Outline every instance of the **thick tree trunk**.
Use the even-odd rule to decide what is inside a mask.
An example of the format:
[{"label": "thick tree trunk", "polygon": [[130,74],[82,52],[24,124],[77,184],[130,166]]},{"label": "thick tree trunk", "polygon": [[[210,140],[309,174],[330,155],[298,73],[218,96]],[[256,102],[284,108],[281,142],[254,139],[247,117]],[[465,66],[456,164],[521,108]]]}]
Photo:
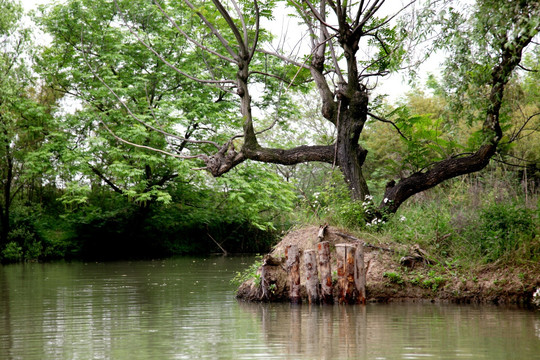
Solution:
[{"label": "thick tree trunk", "polygon": [[341,96],[339,116],[337,124],[338,132],[336,151],[336,161],[342,172],[351,192],[353,200],[363,200],[370,193],[365,179],[362,172],[362,167],[368,152],[359,145],[359,138],[367,118],[367,112],[368,96],[366,91],[359,90],[355,90],[352,96],[349,97]]}]

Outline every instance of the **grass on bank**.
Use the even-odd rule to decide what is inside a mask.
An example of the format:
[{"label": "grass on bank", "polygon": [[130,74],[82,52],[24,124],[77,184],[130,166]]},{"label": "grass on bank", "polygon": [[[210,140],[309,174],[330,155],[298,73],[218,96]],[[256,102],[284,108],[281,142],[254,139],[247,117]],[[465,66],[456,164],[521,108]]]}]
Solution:
[{"label": "grass on bank", "polygon": [[525,193],[520,183],[512,179],[488,178],[476,175],[464,177],[450,181],[438,187],[419,194],[408,200],[395,214],[386,217],[383,221],[367,223],[365,214],[381,199],[352,202],[348,199],[347,192],[344,185],[327,185],[306,198],[302,211],[297,211],[296,226],[325,223],[346,229],[360,238],[375,244],[398,244],[405,248],[418,245],[434,258],[437,264],[470,268],[494,263],[518,266],[536,265],[540,264],[540,195],[535,191]]}]

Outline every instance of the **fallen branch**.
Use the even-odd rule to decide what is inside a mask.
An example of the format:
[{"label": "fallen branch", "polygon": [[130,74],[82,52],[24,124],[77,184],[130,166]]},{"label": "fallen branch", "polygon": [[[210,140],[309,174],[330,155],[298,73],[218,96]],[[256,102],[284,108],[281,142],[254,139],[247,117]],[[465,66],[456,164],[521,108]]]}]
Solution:
[{"label": "fallen branch", "polygon": [[210,233],[207,232],[208,237],[220,248],[225,256],[229,255],[228,254],[228,253],[221,245],[221,244],[216,241],[210,234]]}]

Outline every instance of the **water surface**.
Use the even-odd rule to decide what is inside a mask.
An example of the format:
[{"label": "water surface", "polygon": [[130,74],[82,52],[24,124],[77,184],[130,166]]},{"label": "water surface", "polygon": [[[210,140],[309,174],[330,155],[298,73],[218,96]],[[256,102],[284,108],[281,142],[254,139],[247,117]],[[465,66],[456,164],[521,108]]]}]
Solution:
[{"label": "water surface", "polygon": [[314,359],[540,359],[540,312],[491,306],[466,306],[423,304],[375,304],[364,306],[292,306],[288,304],[251,304],[236,301],[230,280],[236,272],[248,266],[254,259],[237,257],[219,257],[197,258],[186,257],[156,261],[89,263],[23,264],[0,266],[0,359]]}]

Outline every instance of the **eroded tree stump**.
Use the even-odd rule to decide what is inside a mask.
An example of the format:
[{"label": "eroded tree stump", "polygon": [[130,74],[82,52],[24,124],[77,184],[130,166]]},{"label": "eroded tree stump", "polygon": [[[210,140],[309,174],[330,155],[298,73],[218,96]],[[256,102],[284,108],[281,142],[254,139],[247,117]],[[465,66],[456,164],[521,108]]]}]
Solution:
[{"label": "eroded tree stump", "polygon": [[297,245],[290,245],[285,248],[286,264],[287,269],[289,284],[289,295],[291,303],[297,304],[301,303],[300,284],[300,271],[299,250]]},{"label": "eroded tree stump", "polygon": [[330,258],[330,245],[328,241],[324,241],[317,244],[317,249],[318,253],[319,263],[320,280],[321,290],[320,296],[322,304],[333,304],[333,293],[332,278]]},{"label": "eroded tree stump", "polygon": [[364,247],[362,243],[358,243],[356,248],[355,263],[355,282],[356,288],[358,292],[358,303],[366,304],[366,270],[364,259]]},{"label": "eroded tree stump", "polygon": [[316,254],[315,250],[304,250],[304,264],[306,272],[306,290],[308,297],[309,304],[315,304],[319,303],[319,282],[318,275]]},{"label": "eroded tree stump", "polygon": [[356,255],[356,246],[349,244],[336,244],[337,269],[338,281],[338,304],[358,304],[359,296],[355,281]]}]

